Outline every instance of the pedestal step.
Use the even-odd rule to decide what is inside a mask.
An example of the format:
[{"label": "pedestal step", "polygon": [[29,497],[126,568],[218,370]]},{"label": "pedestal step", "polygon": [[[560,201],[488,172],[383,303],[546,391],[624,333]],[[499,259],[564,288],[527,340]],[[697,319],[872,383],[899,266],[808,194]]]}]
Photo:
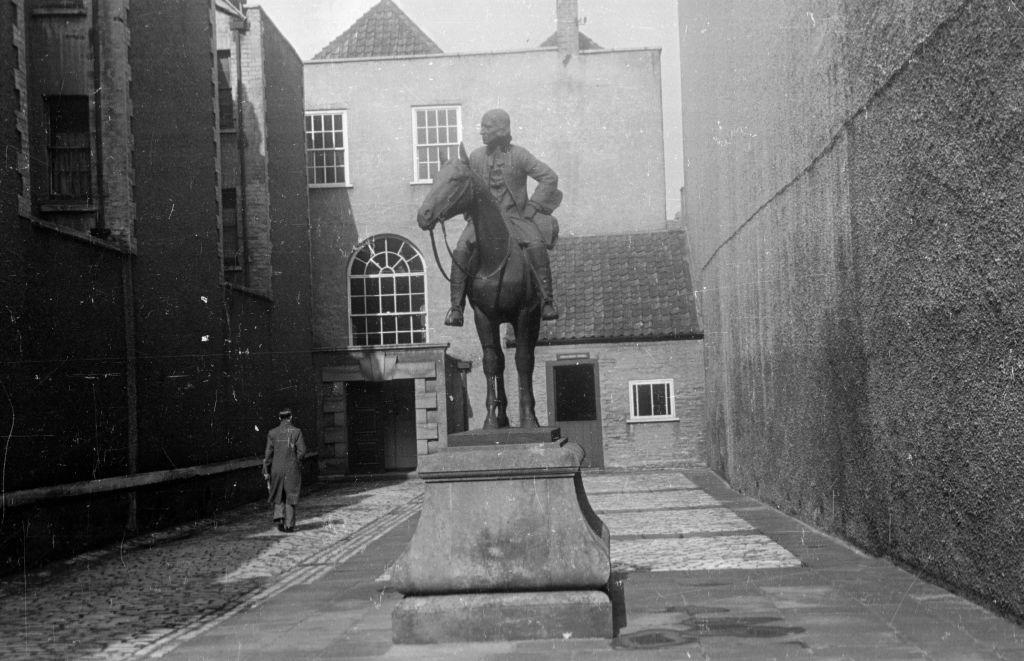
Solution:
[{"label": "pedestal step", "polygon": [[392,633],[395,644],[423,644],[453,642],[473,642],[574,638],[609,638],[612,631],[612,604],[607,594],[597,590],[581,591],[522,592],[423,596],[405,597],[392,612]]},{"label": "pedestal step", "polygon": [[475,430],[450,434],[448,436],[448,447],[486,446],[509,445],[529,443],[547,443],[560,441],[560,429],[556,427],[520,428],[505,428],[485,430]]}]

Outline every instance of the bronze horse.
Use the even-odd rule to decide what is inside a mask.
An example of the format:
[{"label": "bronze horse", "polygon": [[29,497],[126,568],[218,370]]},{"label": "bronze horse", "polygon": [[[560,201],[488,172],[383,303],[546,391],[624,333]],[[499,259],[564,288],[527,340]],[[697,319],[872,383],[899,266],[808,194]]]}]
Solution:
[{"label": "bronze horse", "polygon": [[[475,324],[483,352],[483,368],[487,384],[485,429],[508,427],[507,400],[504,383],[505,360],[499,333],[501,323],[511,323],[516,339],[515,359],[519,384],[520,427],[538,427],[533,389],[534,353],[539,333],[542,300],[524,252],[512,236],[484,181],[471,170],[465,148],[460,143],[459,156],[444,164],[435,175],[432,186],[417,215],[417,221],[421,229],[430,231],[439,223],[461,213],[474,224],[476,233],[476,257],[468,272],[468,297],[474,313]],[[453,262],[452,268],[462,268]]]}]

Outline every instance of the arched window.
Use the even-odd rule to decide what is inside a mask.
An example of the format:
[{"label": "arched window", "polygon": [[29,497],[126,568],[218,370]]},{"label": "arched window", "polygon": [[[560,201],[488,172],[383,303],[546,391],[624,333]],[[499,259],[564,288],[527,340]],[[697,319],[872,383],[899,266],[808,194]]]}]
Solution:
[{"label": "arched window", "polygon": [[349,271],[350,335],[352,344],[360,346],[383,346],[427,343],[426,323],[427,307],[424,262],[418,250],[409,242],[398,236],[380,235],[368,239],[352,258]]}]

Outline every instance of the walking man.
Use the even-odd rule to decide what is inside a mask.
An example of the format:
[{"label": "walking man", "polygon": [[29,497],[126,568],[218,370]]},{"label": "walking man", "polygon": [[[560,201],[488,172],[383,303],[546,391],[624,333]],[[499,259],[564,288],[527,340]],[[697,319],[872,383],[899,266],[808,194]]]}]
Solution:
[{"label": "walking man", "polygon": [[[537,280],[542,296],[541,319],[546,320],[558,319],[559,314],[553,300],[553,288],[547,247],[535,220],[537,214],[551,215],[563,199],[558,186],[558,176],[553,170],[521,146],[511,144],[510,117],[503,109],[494,109],[485,113],[481,121],[480,133],[484,146],[476,149],[469,155],[469,164],[472,170],[486,182],[514,237],[523,248]],[[473,223],[468,223],[452,253],[456,266],[451,269],[451,307],[444,321],[448,326],[462,326],[468,271],[476,239]],[[527,199],[527,180],[528,176],[538,182],[533,194]]]},{"label": "walking man", "polygon": [[295,520],[295,507],[298,503],[301,487],[301,463],[306,453],[306,448],[301,430],[292,424],[292,411],[288,407],[279,412],[280,424],[269,431],[263,464],[263,477],[268,481],[269,501],[274,507],[273,519],[279,531],[289,533],[294,532]]}]

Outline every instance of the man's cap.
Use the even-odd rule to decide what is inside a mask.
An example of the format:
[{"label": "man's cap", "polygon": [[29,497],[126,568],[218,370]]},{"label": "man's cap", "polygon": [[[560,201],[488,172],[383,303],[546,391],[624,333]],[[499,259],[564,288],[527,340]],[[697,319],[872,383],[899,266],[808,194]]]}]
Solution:
[{"label": "man's cap", "polygon": [[292,411],[291,409],[286,407],[286,408],[281,409],[279,412],[279,417],[287,417],[292,415]]}]

